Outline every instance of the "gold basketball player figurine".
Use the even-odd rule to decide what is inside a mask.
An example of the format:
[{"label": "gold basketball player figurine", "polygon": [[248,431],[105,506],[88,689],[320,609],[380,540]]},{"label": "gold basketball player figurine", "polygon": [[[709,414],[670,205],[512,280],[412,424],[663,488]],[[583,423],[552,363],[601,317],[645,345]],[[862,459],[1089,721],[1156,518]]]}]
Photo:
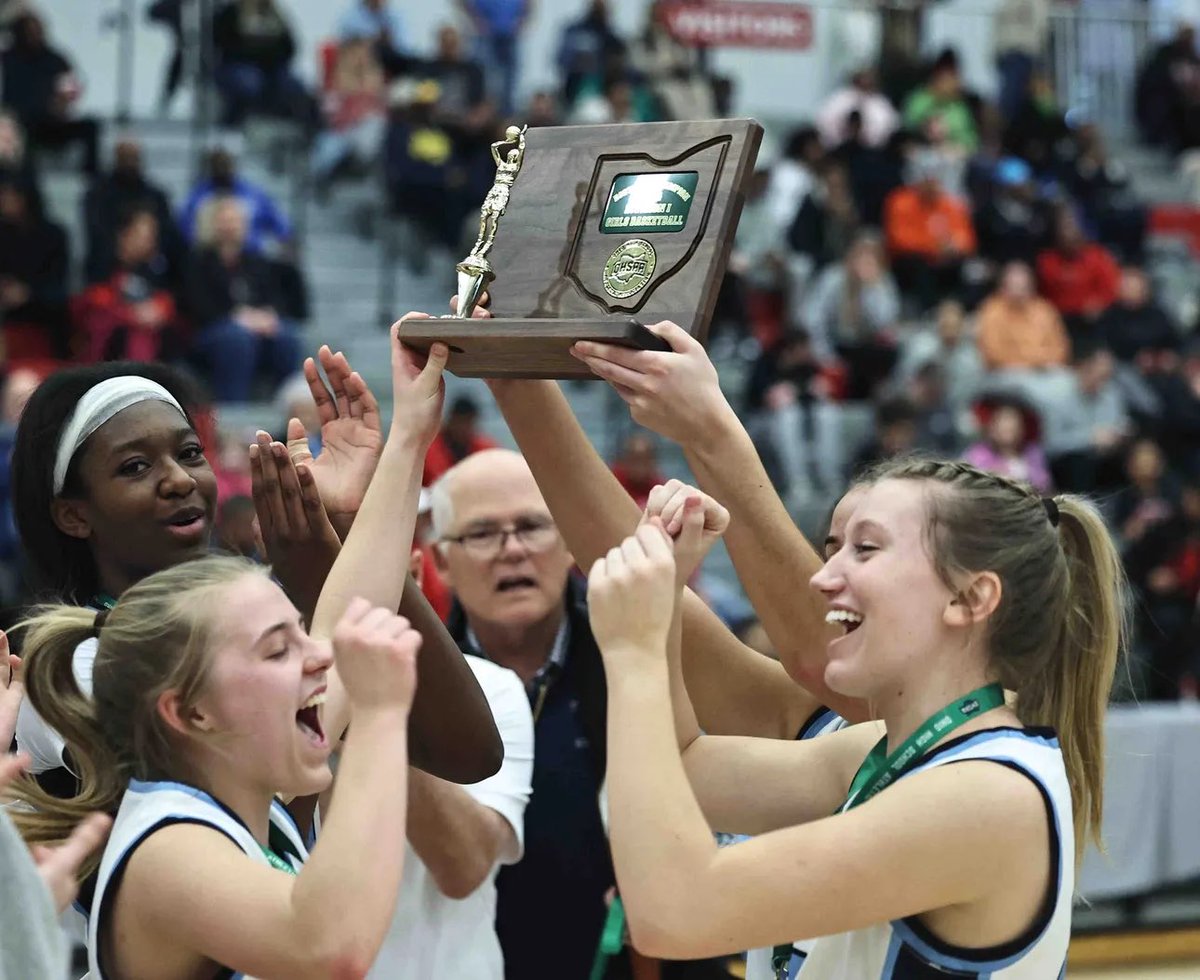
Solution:
[{"label": "gold basketball player figurine", "polygon": [[492,144],[491,151],[497,166],[496,178],[481,207],[479,234],[469,255],[456,266],[458,274],[458,304],[456,317],[469,318],[480,297],[495,275],[486,257],[494,243],[500,219],[508,205],[511,189],[522,166],[526,143],[525,134],[527,127],[509,126],[505,133],[505,138]]}]

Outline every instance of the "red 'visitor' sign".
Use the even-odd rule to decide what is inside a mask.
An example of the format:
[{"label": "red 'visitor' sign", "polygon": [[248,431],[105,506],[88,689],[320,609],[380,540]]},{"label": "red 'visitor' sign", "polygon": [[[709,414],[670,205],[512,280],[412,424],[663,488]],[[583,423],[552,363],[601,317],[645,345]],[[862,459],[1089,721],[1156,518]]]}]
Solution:
[{"label": "red 'visitor' sign", "polygon": [[811,47],[813,36],[812,15],[809,7],[803,4],[779,2],[742,2],[730,0],[679,0],[665,5],[660,12],[668,32],[680,42],[688,45],[799,49]]}]

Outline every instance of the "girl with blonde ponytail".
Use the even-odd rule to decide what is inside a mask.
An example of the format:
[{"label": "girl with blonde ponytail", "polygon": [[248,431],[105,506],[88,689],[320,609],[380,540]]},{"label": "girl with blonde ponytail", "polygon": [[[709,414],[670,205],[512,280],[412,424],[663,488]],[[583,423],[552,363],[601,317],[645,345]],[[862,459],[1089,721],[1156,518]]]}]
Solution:
[{"label": "girl with blonde ponytail", "polygon": [[[904,460],[883,465],[862,484],[842,541],[810,583],[828,603],[827,621],[841,632],[829,645],[824,680],[831,690],[866,701],[878,720],[805,742],[703,736],[681,679],[678,592],[730,519],[722,506],[689,487],[655,488],[639,532],[594,564],[589,581],[590,618],[609,676],[609,803],[614,862],[634,945],[646,955],[694,959],[759,946],[775,946],[774,973],[780,980],[909,980],[938,974],[994,980],[1052,980],[1065,972],[1076,864],[1085,842],[1098,837],[1103,801],[1103,722],[1126,622],[1126,586],[1116,550],[1095,508],[1079,497],[1042,498],[1025,486],[958,462]],[[709,828],[758,836],[718,851]]]}]

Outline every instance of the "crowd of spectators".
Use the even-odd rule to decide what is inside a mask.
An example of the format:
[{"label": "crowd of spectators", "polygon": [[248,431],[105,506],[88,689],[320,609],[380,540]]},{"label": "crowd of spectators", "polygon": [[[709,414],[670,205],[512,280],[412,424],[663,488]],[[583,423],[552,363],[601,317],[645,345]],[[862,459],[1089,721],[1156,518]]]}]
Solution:
[{"label": "crowd of spectators", "polygon": [[[862,464],[915,447],[987,460],[1045,487],[1115,496],[1129,481],[1134,449],[1150,438],[1165,460],[1163,521],[1176,519],[1187,481],[1200,476],[1200,353],[1187,341],[1188,328],[1157,302],[1145,252],[1147,211],[1093,120],[1059,106],[1039,59],[1045,3],[1005,0],[996,16],[997,97],[993,102],[965,86],[956,53],[858,67],[824,100],[811,121],[785,136],[754,176],[717,308],[714,338],[752,356],[743,407],[774,477],[790,500],[827,505]],[[307,317],[308,299],[289,219],[269,193],[240,175],[233,155],[218,149],[186,199],[174,203],[144,170],[136,141],[118,141],[109,168],[101,168],[99,123],[75,112],[80,82],[35,15],[18,18],[2,62],[5,110],[0,115],[0,309],[10,354],[55,362],[132,358],[186,362],[224,403],[271,396],[300,366],[297,327]],[[310,147],[310,174],[319,197],[345,178],[382,173],[392,211],[416,230],[415,262],[428,261],[429,244],[457,251],[494,174],[489,147],[513,118],[539,125],[718,116],[731,110],[731,84],[711,71],[707,51],[675,41],[653,1],[640,30],[625,36],[613,24],[606,0],[594,0],[563,26],[556,55],[560,84],[517,104],[528,1],[459,0],[466,32],[444,23],[425,49],[411,36],[395,1],[353,0],[332,18],[317,89],[305,88],[294,68],[298,50],[285,5],[273,0],[228,0],[215,13],[213,82],[228,125],[263,114],[292,121]],[[1138,117],[1147,139],[1185,150],[1196,39],[1185,30],[1148,56],[1139,77]],[[44,212],[38,174],[44,154],[75,154],[89,182],[83,204],[82,283],[72,278],[66,234]],[[441,440],[451,460],[472,425],[461,405]],[[1157,659],[1151,671],[1164,695],[1192,683],[1184,668],[1160,671]],[[175,30],[182,5],[152,4],[151,16]],[[852,417],[867,418],[857,444],[837,435]],[[175,58],[164,81],[164,102],[180,84]]]}]

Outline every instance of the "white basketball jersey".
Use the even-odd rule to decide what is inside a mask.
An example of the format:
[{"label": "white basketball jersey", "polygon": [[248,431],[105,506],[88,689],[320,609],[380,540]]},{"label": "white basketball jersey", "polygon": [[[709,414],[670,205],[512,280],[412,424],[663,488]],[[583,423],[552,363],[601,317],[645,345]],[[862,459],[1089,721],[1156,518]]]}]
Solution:
[{"label": "white basketball jersey", "polygon": [[[803,741],[841,730],[849,726],[847,721],[831,709],[821,708],[808,719],[795,737],[795,741]],[[760,948],[746,952],[746,980],[775,980],[775,974],[772,966],[773,952],[772,948]],[[793,943],[793,958],[797,968],[812,941]]]},{"label": "white basketball jersey", "polygon": [[[88,929],[89,980],[109,980],[99,963],[99,939],[104,921],[112,909],[107,891],[110,883],[122,870],[135,848],[156,831],[172,824],[190,823],[208,826],[224,834],[251,859],[266,866],[271,866],[260,845],[239,818],[208,794],[196,788],[175,782],[146,782],[133,780],[124,796],[101,861]],[[292,816],[278,800],[272,800],[269,825],[273,839],[281,835],[288,847],[275,850],[298,871],[309,854]],[[223,980],[253,980],[245,975],[227,970],[216,975]]]},{"label": "white basketball jersey", "polygon": [[1051,848],[1052,889],[1036,919],[1020,938],[1004,945],[981,949],[957,947],[936,938],[915,916],[814,940],[795,977],[804,980],[923,980],[932,976],[1001,980],[1060,980],[1065,974],[1075,876],[1073,817],[1070,789],[1058,739],[1052,729],[1003,728],[982,731],[955,738],[933,748],[924,760],[900,779],[933,767],[970,760],[986,760],[1005,765],[1030,777],[1042,793],[1053,832]]}]

